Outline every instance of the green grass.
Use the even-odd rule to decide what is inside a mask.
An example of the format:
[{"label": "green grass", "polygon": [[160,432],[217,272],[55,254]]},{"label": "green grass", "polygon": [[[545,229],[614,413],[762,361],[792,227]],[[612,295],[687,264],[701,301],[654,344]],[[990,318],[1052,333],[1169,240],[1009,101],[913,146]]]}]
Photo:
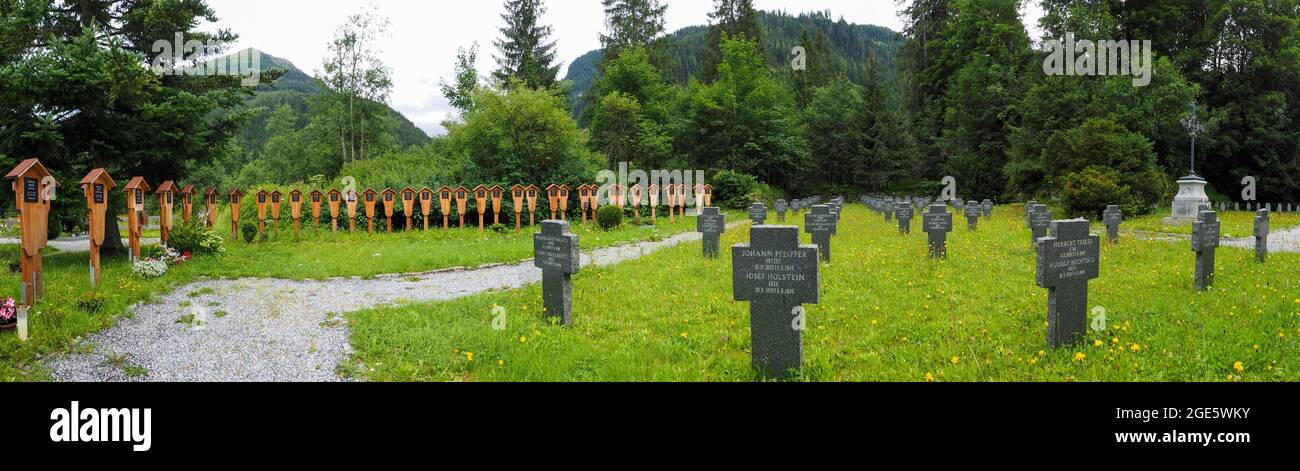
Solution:
[{"label": "green grass", "polygon": [[[1122,231],[1158,232],[1185,235],[1190,235],[1192,231],[1192,225],[1165,225],[1162,220],[1170,214],[1164,214],[1135,217],[1126,219],[1121,226]],[[1219,213],[1221,224],[1221,233],[1223,238],[1248,238],[1253,237],[1255,212],[1242,211],[1229,211]],[[1300,226],[1300,213],[1287,213],[1271,213],[1270,218],[1270,230],[1275,232],[1294,227]]]},{"label": "green grass", "polygon": [[[948,261],[927,260],[924,233],[903,237],[883,218],[854,205],[847,207],[835,244],[834,263],[822,266],[821,304],[808,306],[803,380],[825,381],[1300,381],[1300,285],[1295,276],[1299,254],[1273,254],[1268,265],[1255,264],[1250,250],[1219,249],[1216,287],[1201,294],[1192,289],[1193,254],[1187,243],[1126,239],[1119,245],[1102,248],[1102,277],[1092,282],[1090,304],[1107,310],[1108,330],[1091,334],[1077,347],[1052,351],[1045,348],[1047,294],[1034,284],[1034,254],[1020,213],[1002,208],[975,233],[960,225],[950,236]],[[350,313],[355,362],[340,368],[376,381],[752,381],[747,304],[732,301],[730,250],[713,262],[700,257],[698,244],[688,244],[607,268],[588,267],[574,277],[574,326],[564,329],[543,320],[539,285],[448,301]],[[504,308],[508,321],[506,331],[491,329],[494,306]],[[734,231],[723,237],[726,245],[748,240],[747,231]]]},{"label": "green grass", "polygon": [[[291,229],[261,245],[227,241],[225,254],[200,257],[171,269],[160,279],[143,280],[133,276],[125,256],[105,256],[102,260],[102,283],[99,289],[104,298],[103,307],[93,314],[77,307],[76,301],[83,292],[90,290],[87,253],[57,253],[47,250],[43,260],[46,298],[31,311],[29,318],[30,341],[22,344],[12,330],[0,332],[0,381],[49,380],[49,375],[40,367],[40,357],[67,351],[76,339],[111,326],[119,316],[130,315],[127,308],[202,278],[240,278],[253,277],[299,279],[423,272],[459,266],[517,262],[532,256],[532,231],[502,234],[487,233],[481,240],[477,230],[404,234],[329,234],[327,230],[320,232],[309,229],[302,231],[302,241],[293,243]],[[595,232],[587,226],[573,225],[574,231],[582,234],[585,249],[659,237],[693,229],[694,218],[671,224],[664,217],[653,230],[626,226],[610,232]],[[0,265],[0,297],[19,297],[20,273],[12,273]],[[16,260],[20,248],[16,245],[0,246],[0,260]],[[209,293],[202,289],[187,293],[187,297],[198,297]]]}]

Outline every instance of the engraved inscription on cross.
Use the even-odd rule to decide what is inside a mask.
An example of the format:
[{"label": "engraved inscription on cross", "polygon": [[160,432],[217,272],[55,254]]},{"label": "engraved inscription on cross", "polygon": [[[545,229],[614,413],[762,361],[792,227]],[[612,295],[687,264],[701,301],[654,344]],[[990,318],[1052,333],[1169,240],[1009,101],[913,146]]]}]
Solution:
[{"label": "engraved inscription on cross", "polygon": [[819,247],[821,261],[831,262],[831,237],[837,233],[837,216],[831,212],[831,206],[823,205],[812,206],[812,210],[805,215],[805,231],[811,234],[813,244]]},{"label": "engraved inscription on cross", "polygon": [[753,225],[757,226],[765,223],[767,216],[767,211],[766,206],[762,203],[753,203],[748,210],[748,216],[753,221]]},{"label": "engraved inscription on cross", "polygon": [[565,221],[549,220],[542,222],[542,230],[534,236],[534,265],[543,270],[543,298],[547,318],[558,318],[564,326],[572,325],[572,288],[571,275],[580,271],[580,248],[578,235],[569,233],[569,223]]},{"label": "engraved inscription on cross", "polygon": [[1088,282],[1100,276],[1099,252],[1100,237],[1090,235],[1090,225],[1087,220],[1077,219],[1052,222],[1052,236],[1043,238],[1037,248],[1037,286],[1048,289],[1048,322],[1047,343],[1050,348],[1057,348],[1074,344],[1085,335],[1087,327],[1088,293]]},{"label": "engraved inscription on cross", "polygon": [[911,205],[906,203],[896,207],[895,216],[898,222],[899,234],[911,234],[911,221],[914,215],[914,210]]},{"label": "engraved inscription on cross", "polygon": [[1052,215],[1051,210],[1045,205],[1037,204],[1029,207],[1028,222],[1028,226],[1031,230],[1032,234],[1032,243],[1037,244],[1038,240],[1047,236],[1047,232],[1052,221]]},{"label": "engraved inscription on cross", "polygon": [[791,226],[757,226],[750,229],[750,243],[733,245],[733,296],[736,301],[750,302],[752,366],[764,376],[780,379],[790,378],[792,372],[800,371],[802,358],[803,304],[817,304],[819,300],[819,264],[817,260],[817,247],[813,245],[799,245],[799,229]]}]

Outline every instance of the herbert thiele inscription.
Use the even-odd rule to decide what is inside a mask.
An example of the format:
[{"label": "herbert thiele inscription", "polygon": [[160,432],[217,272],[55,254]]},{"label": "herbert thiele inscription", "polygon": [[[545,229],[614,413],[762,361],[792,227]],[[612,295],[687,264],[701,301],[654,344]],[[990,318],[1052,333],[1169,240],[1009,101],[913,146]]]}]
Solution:
[{"label": "herbert thiele inscription", "polygon": [[799,245],[799,228],[791,226],[755,226],[750,229],[750,243],[733,245],[733,296],[736,301],[749,302],[752,345],[752,365],[763,376],[779,379],[787,379],[801,371],[802,351],[802,334],[805,324],[802,304],[817,304],[819,300],[819,277],[818,248],[814,245]]},{"label": "herbert thiele inscription", "polygon": [[571,276],[580,270],[580,249],[578,236],[569,232],[569,223],[565,221],[548,220],[542,222],[542,231],[534,236],[534,265],[543,270],[543,298],[547,318],[559,318],[562,325],[568,326],[572,324],[572,287]]},{"label": "herbert thiele inscription", "polygon": [[1081,219],[1052,222],[1052,236],[1041,239],[1037,249],[1037,285],[1048,290],[1048,322],[1047,343],[1050,348],[1057,348],[1073,344],[1083,337],[1087,328],[1088,282],[1099,277],[1100,270],[1099,257],[1100,252],[1099,237],[1090,235],[1089,221]]},{"label": "herbert thiele inscription", "polygon": [[831,238],[836,233],[838,221],[836,215],[831,212],[832,207],[824,205],[815,205],[805,216],[805,231],[811,234],[813,243],[819,248],[820,259],[825,262],[831,262]]},{"label": "herbert thiele inscription", "polygon": [[726,219],[725,214],[721,213],[720,208],[714,207],[705,207],[703,212],[697,219],[697,229],[702,235],[703,256],[706,258],[717,258],[720,254],[720,235],[726,231]]}]

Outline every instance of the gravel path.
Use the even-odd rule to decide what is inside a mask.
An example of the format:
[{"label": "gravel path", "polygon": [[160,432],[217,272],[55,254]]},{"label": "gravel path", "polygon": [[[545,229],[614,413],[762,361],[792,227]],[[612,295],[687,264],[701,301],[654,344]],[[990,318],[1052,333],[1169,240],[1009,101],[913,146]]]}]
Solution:
[{"label": "gravel path", "polygon": [[[335,368],[350,355],[349,328],[341,313],[371,308],[377,305],[452,299],[492,290],[513,289],[541,281],[541,272],[528,261],[516,264],[487,266],[474,269],[453,269],[415,275],[396,275],[365,279],[338,279],[307,281],[257,279],[206,281],[183,286],[152,304],[133,306],[134,315],[119,320],[116,325],[82,340],[71,353],[52,357],[46,364],[56,380],[86,382],[108,381],[321,382],[341,380]],[[691,232],[671,236],[660,242],[644,242],[583,252],[581,264],[605,266],[635,259],[668,247],[700,240],[700,234]],[[728,225],[737,228],[748,220]]]},{"label": "gravel path", "polygon": [[[1270,233],[1268,239],[1268,248],[1270,253],[1275,252],[1300,252],[1300,227]],[[1231,239],[1224,239],[1220,244],[1224,246],[1251,249],[1255,249],[1255,239],[1253,238]]]}]

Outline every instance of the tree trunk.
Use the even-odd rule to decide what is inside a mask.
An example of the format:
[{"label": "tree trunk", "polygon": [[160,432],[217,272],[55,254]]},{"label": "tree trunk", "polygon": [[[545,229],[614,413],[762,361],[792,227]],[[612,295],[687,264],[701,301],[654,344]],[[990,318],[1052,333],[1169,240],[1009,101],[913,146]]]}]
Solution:
[{"label": "tree trunk", "polygon": [[116,215],[116,211],[112,211],[111,207],[106,216],[104,242],[100,249],[101,255],[118,255],[126,252],[126,248],[122,241],[118,219]]}]

